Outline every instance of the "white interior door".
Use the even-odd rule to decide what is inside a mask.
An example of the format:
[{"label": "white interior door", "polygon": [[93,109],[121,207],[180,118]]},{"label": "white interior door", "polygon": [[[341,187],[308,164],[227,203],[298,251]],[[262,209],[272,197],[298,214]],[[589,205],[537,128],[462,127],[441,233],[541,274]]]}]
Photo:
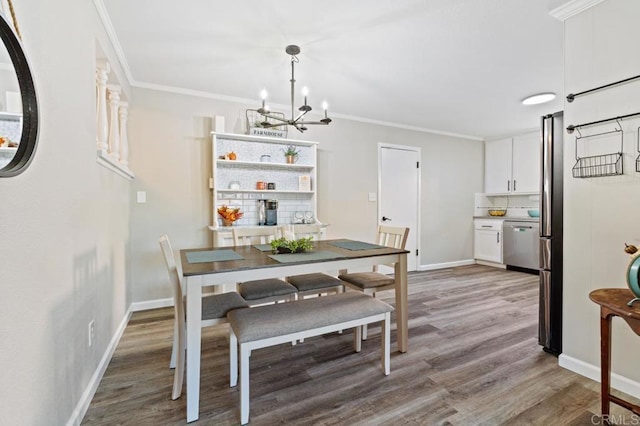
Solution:
[{"label": "white interior door", "polygon": [[[385,224],[389,226],[410,227],[406,248],[410,253],[408,257],[408,271],[416,271],[419,264],[419,225],[420,173],[419,164],[421,152],[419,148],[399,145],[379,144],[378,148],[379,154],[379,185],[378,219],[380,224]],[[380,272],[393,272],[389,270]]]}]

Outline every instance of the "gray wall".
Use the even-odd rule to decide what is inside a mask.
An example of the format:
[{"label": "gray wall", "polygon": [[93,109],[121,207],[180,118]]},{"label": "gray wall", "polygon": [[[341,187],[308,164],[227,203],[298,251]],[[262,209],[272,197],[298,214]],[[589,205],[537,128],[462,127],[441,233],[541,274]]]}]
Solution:
[{"label": "gray wall", "polygon": [[[422,266],[472,259],[474,193],[483,191],[483,142],[338,119],[329,126],[313,127],[303,134],[290,130],[289,138],[319,141],[318,160],[318,218],[329,225],[328,236],[371,240],[377,227],[377,204],[368,201],[367,193],[377,191],[377,147],[380,142],[422,147],[421,184],[422,188],[420,245]],[[225,116],[226,132],[240,133],[244,131],[244,111],[256,105],[246,105],[143,89],[134,89],[130,118],[131,166],[136,174],[133,191],[147,191],[147,204],[132,204],[131,217],[132,225],[133,301],[140,302],[171,297],[167,287],[163,285],[166,275],[158,249],[157,237],[167,232],[172,239],[174,249],[203,246],[211,243],[211,234],[206,227],[212,223],[211,198],[208,181],[211,171],[211,116]]]},{"label": "gray wall", "polygon": [[[106,38],[92,2],[77,0],[54,2],[42,0],[25,0],[15,5],[24,45],[32,66],[39,97],[41,115],[39,143],[35,158],[29,169],[17,177],[0,180],[0,280],[3,292],[0,302],[0,363],[3,367],[0,406],[1,424],[42,425],[62,425],[70,418],[118,327],[125,317],[130,301],[128,278],[130,273],[129,254],[129,206],[130,182],[96,164],[95,94],[94,59],[96,39],[106,46]],[[95,320],[95,343],[88,348],[87,326],[90,320]]]},{"label": "gray wall", "polygon": [[[626,286],[625,275],[630,256],[623,252],[624,243],[640,244],[640,232],[638,225],[640,173],[635,172],[637,130],[640,120],[636,118],[623,121],[625,174],[621,176],[589,179],[573,179],[570,171],[575,163],[574,148],[576,134],[572,135],[565,134],[565,184],[564,315],[563,354],[560,364],[594,377],[599,377],[599,308],[588,299],[589,292],[598,288]],[[640,3],[636,0],[608,0],[568,20],[565,24],[565,93],[575,93],[636,75],[640,69],[640,56],[636,54],[640,31],[637,20],[640,15]],[[631,83],[577,98],[573,103],[565,103],[565,125],[584,123],[632,113],[640,112],[640,81]],[[640,372],[637,367],[637,355],[640,351],[640,340],[623,321],[614,321],[613,334],[613,371],[633,381],[622,389],[640,396]],[[614,122],[602,126],[590,127],[582,130],[583,136],[615,128]],[[591,155],[604,152],[604,146],[591,145]],[[619,149],[613,141],[608,148],[613,153]],[[614,378],[614,384],[619,386],[624,382]]]}]

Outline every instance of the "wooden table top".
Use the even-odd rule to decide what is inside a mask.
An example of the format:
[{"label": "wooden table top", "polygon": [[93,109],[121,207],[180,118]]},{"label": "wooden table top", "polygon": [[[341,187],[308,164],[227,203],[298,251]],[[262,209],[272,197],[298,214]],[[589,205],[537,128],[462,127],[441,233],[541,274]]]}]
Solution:
[{"label": "wooden table top", "polygon": [[633,319],[640,319],[640,302],[637,303],[630,307],[626,304],[631,300],[635,298],[635,296],[629,289],[621,288],[606,288],[592,291],[589,296],[592,301],[599,305],[609,309],[618,316]]},{"label": "wooden table top", "polygon": [[[274,253],[268,251],[264,252],[250,245],[212,248],[188,249],[180,250],[183,273],[183,276],[210,274],[235,271],[284,266],[305,263],[331,262],[337,260],[354,259],[408,253],[408,250],[385,247],[373,249],[359,250],[347,250],[331,244],[339,241],[354,241],[346,239],[335,239],[331,240],[313,241],[314,251],[329,251],[335,253],[338,257],[330,259],[324,259],[292,263],[282,263],[268,257]],[[211,262],[189,263],[185,253],[203,251],[214,251],[216,250],[232,250],[244,258],[240,260],[219,261]]]}]

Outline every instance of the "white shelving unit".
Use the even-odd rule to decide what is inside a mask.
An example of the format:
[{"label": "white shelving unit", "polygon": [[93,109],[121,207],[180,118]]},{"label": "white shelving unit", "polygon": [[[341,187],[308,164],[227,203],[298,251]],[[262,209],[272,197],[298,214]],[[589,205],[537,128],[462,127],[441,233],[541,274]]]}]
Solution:
[{"label": "white shelving unit", "polygon": [[[240,208],[244,215],[234,226],[258,226],[258,199],[278,200],[278,226],[294,223],[294,212],[311,212],[317,223],[317,142],[248,135],[212,132],[212,170],[213,224],[209,227],[214,233],[214,245],[219,246],[228,245],[231,233],[229,227],[223,227],[217,211],[218,207],[225,205]],[[299,153],[296,163],[287,164],[283,151],[289,145],[295,146]],[[309,176],[311,181],[311,190],[299,190],[299,180],[300,176]],[[261,190],[256,187],[257,182],[275,183],[275,190]],[[225,155],[233,151],[236,155],[236,160],[224,159]],[[260,161],[261,157],[269,155],[271,161]],[[239,185],[239,188],[231,188],[232,184]]]}]

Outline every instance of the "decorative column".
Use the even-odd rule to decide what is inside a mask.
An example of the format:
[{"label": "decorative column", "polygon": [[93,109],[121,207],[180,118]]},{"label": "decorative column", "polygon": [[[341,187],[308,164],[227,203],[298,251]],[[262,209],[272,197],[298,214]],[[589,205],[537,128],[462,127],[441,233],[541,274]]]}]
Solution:
[{"label": "decorative column", "polygon": [[109,133],[108,139],[109,145],[109,154],[116,160],[118,160],[120,155],[120,139],[118,110],[120,99],[121,87],[118,85],[108,85],[107,88],[109,95],[110,112]]},{"label": "decorative column", "polygon": [[96,114],[97,138],[97,149],[103,151],[107,152],[108,130],[107,99],[106,89],[107,87],[108,76],[110,69],[109,63],[102,59],[96,60],[96,80],[97,110]]},{"label": "decorative column", "polygon": [[129,150],[128,143],[127,130],[128,108],[128,102],[120,102],[119,111],[120,138],[120,163],[125,166],[129,165],[128,164],[128,154]]}]

